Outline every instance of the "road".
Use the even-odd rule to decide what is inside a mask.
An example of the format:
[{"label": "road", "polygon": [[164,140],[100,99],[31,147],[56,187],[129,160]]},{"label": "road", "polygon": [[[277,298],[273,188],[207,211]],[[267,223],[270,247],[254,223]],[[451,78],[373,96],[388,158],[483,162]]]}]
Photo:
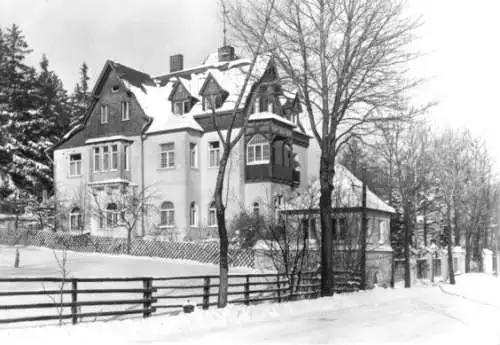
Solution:
[{"label": "road", "polygon": [[500,307],[474,302],[464,298],[443,293],[438,287],[411,288],[397,298],[390,298],[380,301],[367,300],[354,307],[336,308],[301,314],[270,321],[251,323],[196,332],[184,333],[161,338],[147,337],[140,340],[136,344],[194,343],[223,344],[250,343],[254,344],[273,343],[300,344],[324,343],[347,344],[437,344],[462,343],[472,344],[477,343],[500,344],[500,325],[490,325],[494,319],[500,320]]}]

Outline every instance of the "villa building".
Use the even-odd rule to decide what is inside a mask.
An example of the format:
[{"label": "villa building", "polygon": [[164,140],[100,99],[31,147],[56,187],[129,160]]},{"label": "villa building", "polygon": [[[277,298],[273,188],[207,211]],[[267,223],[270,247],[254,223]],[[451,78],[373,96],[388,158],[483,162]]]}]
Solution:
[{"label": "villa building", "polygon": [[[112,61],[106,62],[92,92],[92,103],[82,124],[71,130],[54,149],[56,199],[67,209],[60,223],[71,231],[85,231],[97,236],[127,236],[125,229],[119,226],[118,208],[114,199],[121,194],[130,193],[137,196],[137,202],[147,197],[151,206],[141,214],[134,228],[133,236],[142,237],[154,234],[170,240],[191,240],[205,238],[215,233],[216,225],[213,192],[223,145],[219,138],[233,122],[236,132],[241,128],[248,113],[248,123],[241,139],[233,149],[227,168],[224,194],[227,205],[226,213],[229,219],[244,208],[256,211],[266,202],[294,188],[305,187],[308,178],[307,159],[310,136],[306,134],[299,120],[300,106],[296,96],[283,90],[272,55],[258,56],[250,76],[251,61],[237,57],[233,47],[225,46],[207,58],[200,66],[184,69],[182,54],[170,57],[170,73],[155,77]],[[92,211],[94,203],[99,203],[98,213]],[[248,74],[248,85],[243,88]]]}]

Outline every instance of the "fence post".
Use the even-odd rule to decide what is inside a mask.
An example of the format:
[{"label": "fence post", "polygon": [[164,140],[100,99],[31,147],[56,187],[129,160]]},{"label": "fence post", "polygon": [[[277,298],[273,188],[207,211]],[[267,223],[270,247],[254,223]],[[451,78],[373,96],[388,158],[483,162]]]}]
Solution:
[{"label": "fence post", "polygon": [[390,284],[391,288],[394,288],[395,286],[395,270],[396,266],[394,261],[394,257],[392,257],[391,260],[391,279]]},{"label": "fence post", "polygon": [[71,310],[72,320],[72,324],[77,324],[78,316],[78,308],[76,304],[77,302],[77,279],[73,278],[71,280],[72,291],[71,294]]},{"label": "fence post", "polygon": [[203,307],[201,307],[205,310],[209,309],[209,305],[210,289],[210,277],[206,277],[204,278],[203,297]]},{"label": "fence post", "polygon": [[143,317],[146,318],[150,316],[151,316],[152,292],[152,278],[150,277],[148,278],[144,278],[143,281],[143,290],[144,288],[143,295],[143,300],[144,298],[143,307],[144,311],[143,313]]},{"label": "fence post", "polygon": [[281,291],[280,280],[280,276],[278,272],[276,277],[277,287],[277,292],[278,302],[281,303]]},{"label": "fence post", "polygon": [[245,305],[249,305],[250,285],[250,277],[248,274],[246,277],[246,282],[244,288],[244,303]]}]

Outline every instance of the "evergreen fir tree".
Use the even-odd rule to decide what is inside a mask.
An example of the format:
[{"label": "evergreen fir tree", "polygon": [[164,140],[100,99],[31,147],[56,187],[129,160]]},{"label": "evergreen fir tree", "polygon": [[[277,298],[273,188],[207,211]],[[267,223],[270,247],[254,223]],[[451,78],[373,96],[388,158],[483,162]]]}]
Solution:
[{"label": "evergreen fir tree", "polygon": [[39,111],[39,93],[37,89],[38,79],[35,69],[25,64],[24,59],[31,51],[19,27],[14,25],[3,34],[3,43],[4,55],[0,68],[2,76],[1,89],[0,93],[4,99],[2,106],[2,116],[0,120],[0,129],[3,140],[1,151],[4,173],[8,182],[6,187],[11,193],[17,193],[21,190],[36,196],[42,189],[52,189],[52,170],[44,150],[54,143],[45,136],[50,126],[49,120],[44,118]]},{"label": "evergreen fir tree", "polygon": [[77,125],[82,123],[86,113],[87,109],[90,104],[90,97],[89,86],[88,82],[90,78],[88,76],[88,67],[84,61],[80,69],[80,78],[79,82],[75,85],[75,89],[71,98],[72,111],[70,127],[72,128]]}]

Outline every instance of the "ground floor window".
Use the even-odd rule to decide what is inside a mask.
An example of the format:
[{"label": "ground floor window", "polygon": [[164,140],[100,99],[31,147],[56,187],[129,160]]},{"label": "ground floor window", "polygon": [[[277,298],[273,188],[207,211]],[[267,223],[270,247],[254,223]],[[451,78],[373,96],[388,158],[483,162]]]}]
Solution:
[{"label": "ground floor window", "polygon": [[107,205],[107,226],[109,227],[113,227],[117,226],[118,222],[118,211],[117,206],[115,203],[111,203]]},{"label": "ground floor window", "polygon": [[71,210],[70,215],[70,230],[72,231],[81,230],[83,225],[82,220],[82,214],[80,210],[80,208],[76,207]]}]

